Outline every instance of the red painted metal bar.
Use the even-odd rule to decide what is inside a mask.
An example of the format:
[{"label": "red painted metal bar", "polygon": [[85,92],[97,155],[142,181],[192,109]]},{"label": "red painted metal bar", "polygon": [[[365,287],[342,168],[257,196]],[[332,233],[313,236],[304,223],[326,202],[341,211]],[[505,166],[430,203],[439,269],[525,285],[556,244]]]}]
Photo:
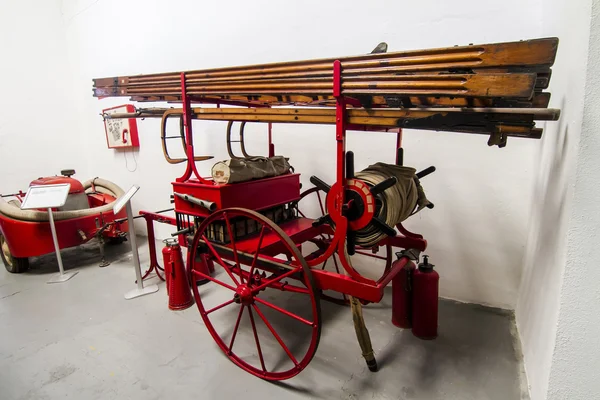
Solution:
[{"label": "red painted metal bar", "polygon": [[259,292],[261,292],[260,291],[273,283],[290,276],[301,271],[303,267],[298,267],[283,273],[285,274],[278,275],[277,277],[267,281],[256,287],[252,288],[253,295]]},{"label": "red painted metal bar", "polygon": [[207,279],[234,292],[236,292],[236,288],[233,287],[225,283],[197,270],[191,270],[192,274],[196,275],[204,279]]},{"label": "red painted metal bar", "polygon": [[388,285],[388,284],[405,265],[412,262],[408,257],[401,257],[398,261],[394,263],[392,268],[377,281],[377,286],[383,288]]},{"label": "red painted metal bar", "polygon": [[211,183],[211,182],[202,178],[197,171],[194,159],[193,135],[191,118],[192,116],[190,98],[187,94],[185,72],[180,74],[181,83],[183,118],[184,127],[186,139],[186,154],[187,158],[186,171],[182,177],[176,179],[177,182],[185,182],[193,175],[198,179],[200,183],[207,184]]},{"label": "red painted metal bar", "polygon": [[245,307],[240,307],[240,311],[239,311],[232,335],[232,336],[228,349],[228,355],[232,354],[231,353],[231,350],[233,346],[237,333],[241,319]]},{"label": "red painted metal bar", "polygon": [[[427,241],[420,236],[404,236],[386,237],[383,241],[379,243],[381,245],[388,244],[392,246],[405,249],[409,249],[413,248],[421,251],[425,251],[427,247]],[[405,232],[400,231],[403,235],[406,232],[410,234],[411,233],[404,229]]]},{"label": "red painted metal bar", "polygon": [[238,286],[241,285],[233,275],[230,269],[230,266],[227,265],[216,250],[215,249],[209,240],[203,234],[202,239],[212,254],[216,261],[220,264],[230,277],[234,283]]},{"label": "red painted metal bar", "polygon": [[283,340],[268,321],[264,315],[256,305],[252,303],[252,305],[267,327],[278,342],[289,357],[291,359],[295,366],[298,366],[299,364],[297,360],[283,341]]},{"label": "red painted metal bar", "polygon": [[331,246],[335,246],[342,265],[347,274],[353,279],[360,282],[368,284],[375,282],[365,277],[355,270],[346,257],[346,233],[348,229],[348,222],[346,218],[342,213],[345,201],[345,191],[347,187],[346,178],[346,151],[345,144],[347,125],[347,118],[346,99],[342,94],[342,63],[337,59],[333,64],[333,95],[336,100],[336,130],[337,152],[337,163],[336,184],[341,186],[334,200],[339,220],[331,213],[337,228],[335,236]]},{"label": "red painted metal bar", "polygon": [[371,302],[379,302],[383,296],[385,287],[404,266],[411,261],[405,257],[400,258],[404,262],[396,262],[393,268],[383,275],[380,280],[373,284],[358,281],[349,276],[344,275],[322,270],[312,269],[312,273],[317,287],[323,290],[332,290],[355,297],[359,299]]},{"label": "red painted metal bar", "polygon": [[336,130],[337,152],[337,182],[340,182],[345,188],[345,145],[346,123],[346,100],[341,94],[341,73],[342,69],[340,60],[336,60],[333,65],[333,94],[336,99]]},{"label": "red painted metal bar", "polygon": [[154,227],[153,223],[154,221],[176,226],[176,219],[172,217],[167,216],[157,213],[145,211],[141,210],[138,214],[145,219],[147,228],[150,262],[150,266],[141,279],[146,279],[153,270],[155,271],[157,276],[162,280],[165,280],[159,271],[162,270],[158,262],[156,252],[156,248]]},{"label": "red painted metal bar", "polygon": [[314,326],[314,322],[309,321],[276,305],[271,303],[264,300],[259,297],[255,297],[254,300],[259,303],[271,308],[283,314],[299,321],[309,326]]},{"label": "red painted metal bar", "polygon": [[256,251],[250,267],[249,276],[249,277],[247,281],[249,281],[254,271],[256,265],[256,261],[258,257],[264,236],[265,232],[265,226],[263,225],[260,232]]},{"label": "red painted metal bar", "polygon": [[206,313],[207,315],[222,308],[234,303],[234,299],[231,299],[208,310],[206,310]]},{"label": "red painted metal bar", "polygon": [[269,122],[268,125],[268,151],[269,157],[274,157],[275,155],[275,147],[272,140],[272,123]]},{"label": "red painted metal bar", "polygon": [[161,281],[165,281],[165,279],[160,273],[160,267],[157,260],[156,251],[155,237],[153,225],[153,219],[150,217],[142,214],[146,222],[148,239],[149,252],[150,260],[150,264],[148,269],[142,277],[142,280],[146,279],[153,270]]},{"label": "red painted metal bar", "polygon": [[266,369],[262,352],[255,322],[253,315],[252,310],[249,305],[245,306],[245,305],[241,307],[247,307],[248,309],[250,319],[255,341],[257,348],[262,370],[266,373]]},{"label": "red painted metal bar", "polygon": [[[424,240],[422,235],[414,233],[406,229],[402,224],[403,223],[396,224],[396,228],[404,235],[408,238],[412,239],[423,240],[426,245],[426,241]],[[409,247],[404,247],[406,248],[413,247],[415,246],[407,246]],[[424,251],[424,250],[425,249],[421,250]],[[401,247],[403,246],[398,246]]]},{"label": "red painted metal bar", "polygon": [[402,160],[400,160],[401,155],[400,154],[398,150],[402,148],[402,144],[403,134],[402,128],[399,128],[397,132],[396,139],[396,157],[395,161],[396,165],[400,165],[402,164]]}]

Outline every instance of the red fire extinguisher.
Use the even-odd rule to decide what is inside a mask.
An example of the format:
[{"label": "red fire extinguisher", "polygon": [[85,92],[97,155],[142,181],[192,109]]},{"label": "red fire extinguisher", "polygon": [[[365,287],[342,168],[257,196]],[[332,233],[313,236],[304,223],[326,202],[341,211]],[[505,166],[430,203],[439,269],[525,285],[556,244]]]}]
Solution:
[{"label": "red fire extinguisher", "polygon": [[163,259],[163,263],[165,276],[165,280],[167,291],[167,296],[169,293],[170,282],[171,272],[171,265],[172,267],[174,249],[173,244],[176,244],[176,242],[172,242],[170,239],[164,241],[165,245],[162,250]]},{"label": "red fire extinguisher", "polygon": [[412,310],[412,276],[416,268],[415,264],[404,257],[402,253],[397,253],[398,259],[392,264],[392,268],[396,267],[398,263],[405,263],[404,267],[396,274],[392,281],[392,322],[395,326],[406,329],[412,326],[411,318]]},{"label": "red fire extinguisher", "polygon": [[417,337],[424,339],[433,339],[437,337],[438,307],[439,283],[439,275],[434,269],[434,265],[429,263],[428,256],[424,255],[423,261],[414,272],[412,278],[412,333]]},{"label": "red fire extinguisher", "polygon": [[165,278],[168,296],[169,300],[168,305],[169,309],[174,310],[182,310],[191,306],[194,302],[190,289],[180,246],[177,239],[168,239],[164,241],[166,245],[162,250],[164,263]]}]

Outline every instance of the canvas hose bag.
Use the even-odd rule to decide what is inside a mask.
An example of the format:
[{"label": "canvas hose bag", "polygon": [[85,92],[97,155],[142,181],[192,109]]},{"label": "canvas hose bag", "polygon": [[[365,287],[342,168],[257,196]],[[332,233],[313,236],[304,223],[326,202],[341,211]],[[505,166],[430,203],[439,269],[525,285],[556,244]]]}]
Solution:
[{"label": "canvas hose bag", "polygon": [[256,157],[240,158],[234,158],[216,163],[212,168],[211,172],[214,182],[218,184],[230,184],[243,182],[251,180],[282,175],[294,170],[288,162],[289,159],[282,156],[266,157]]}]

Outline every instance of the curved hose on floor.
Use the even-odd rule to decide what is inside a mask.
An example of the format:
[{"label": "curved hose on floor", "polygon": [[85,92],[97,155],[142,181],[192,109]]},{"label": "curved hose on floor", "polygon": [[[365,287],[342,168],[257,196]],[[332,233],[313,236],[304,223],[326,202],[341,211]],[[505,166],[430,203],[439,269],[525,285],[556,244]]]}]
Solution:
[{"label": "curved hose on floor", "polygon": [[[32,222],[43,222],[48,221],[48,213],[44,211],[28,210],[21,210],[15,201],[7,202],[0,197],[0,213],[13,219]],[[124,191],[120,187],[114,183],[100,178],[95,178],[82,183],[87,194],[92,190],[92,184],[97,192],[108,194],[117,198],[123,195]],[[56,221],[71,219],[112,211],[113,206],[112,202],[99,207],[68,211],[54,211],[53,216]]]}]

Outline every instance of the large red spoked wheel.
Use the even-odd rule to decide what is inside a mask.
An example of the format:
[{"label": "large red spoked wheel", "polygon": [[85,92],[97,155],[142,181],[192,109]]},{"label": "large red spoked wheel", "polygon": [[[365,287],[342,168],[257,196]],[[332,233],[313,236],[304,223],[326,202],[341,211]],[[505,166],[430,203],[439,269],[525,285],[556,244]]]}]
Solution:
[{"label": "large red spoked wheel", "polygon": [[[295,376],[305,368],[315,354],[320,337],[321,322],[319,298],[317,294],[310,269],[294,243],[277,225],[262,215],[246,209],[230,208],[215,212],[202,222],[193,238],[191,260],[197,260],[206,253],[215,263],[215,275],[211,276],[188,266],[191,286],[203,321],[216,343],[231,360],[242,369],[266,380],[284,380]],[[254,228],[254,234],[237,241],[233,235],[241,226]],[[198,286],[194,283],[201,280],[209,280],[209,284]],[[260,249],[266,249],[269,255],[263,254]],[[224,236],[233,239],[222,242]]]}]

